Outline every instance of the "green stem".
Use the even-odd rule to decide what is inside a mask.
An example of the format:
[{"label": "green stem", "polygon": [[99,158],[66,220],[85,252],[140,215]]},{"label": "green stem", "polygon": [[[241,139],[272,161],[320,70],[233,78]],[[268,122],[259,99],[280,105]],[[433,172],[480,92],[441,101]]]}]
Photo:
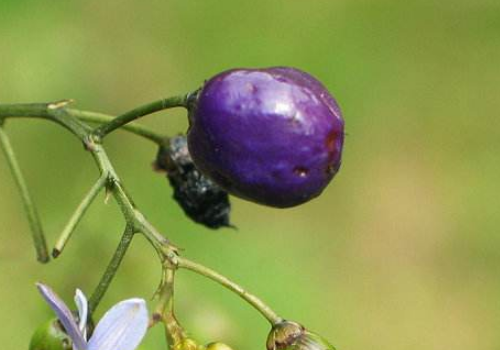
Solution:
[{"label": "green stem", "polygon": [[[11,117],[22,118],[31,118],[44,119],[61,124],[50,115],[47,111],[48,103],[35,103],[33,104],[1,104],[0,119]],[[84,122],[96,123],[101,124],[108,123],[116,118],[106,114],[88,111],[66,108],[66,113],[70,116]],[[123,126],[123,129],[134,134],[150,140],[158,144],[163,144],[167,138],[167,136],[156,132],[146,127],[136,123],[130,123]],[[51,105],[57,106],[57,102]]]},{"label": "green stem", "polygon": [[129,247],[135,232],[133,226],[127,225],[125,229],[119,244],[109,264],[98,285],[94,291],[89,301],[89,309],[92,314],[96,309],[102,299],[114,277]]},{"label": "green stem", "polygon": [[176,260],[177,267],[186,269],[208,278],[218,283],[238,295],[257,310],[272,324],[279,323],[282,319],[272,309],[256,296],[244,290],[241,286],[230,280],[226,277],[211,269],[182,257],[177,257]]},{"label": "green stem", "polygon": [[29,191],[24,177],[19,165],[9,138],[3,127],[3,121],[0,119],[0,142],[14,179],[21,195],[22,200],[28,219],[37,256],[37,260],[40,262],[45,263],[49,261],[47,246],[39,216]]},{"label": "green stem", "polygon": [[110,190],[119,206],[127,223],[133,226],[136,231],[142,233],[148,240],[156,250],[161,257],[165,251],[168,251],[171,247],[168,240],[155,229],[144,216],[141,212],[136,209],[134,204],[125,190],[106,152],[101,144],[90,138],[86,140],[86,145],[94,158],[102,174],[109,177],[110,185]]},{"label": "green stem", "polygon": [[[160,145],[164,143],[168,138],[166,135],[160,134],[142,125],[137,123],[132,122],[122,126],[122,129],[129,132],[147,139],[155,143]],[[108,123],[115,119],[115,117],[104,114],[86,111],[76,110],[72,109],[68,109],[68,113],[74,116],[82,121],[93,123],[103,124]]]},{"label": "green stem", "polygon": [[64,100],[56,102],[47,104],[47,111],[51,118],[61,125],[65,127],[81,140],[84,140],[88,135],[91,129],[88,125],[75,118],[70,115],[66,107],[74,101],[71,100]]},{"label": "green stem", "polygon": [[93,134],[102,139],[111,132],[143,116],[147,115],[166,109],[177,107],[187,107],[187,100],[189,95],[184,95],[182,96],[176,96],[155,101],[136,108],[117,117],[111,121],[96,128]]},{"label": "green stem", "polygon": [[54,248],[52,252],[52,257],[56,258],[61,254],[67,242],[71,236],[79,222],[85,214],[87,210],[100,191],[105,187],[107,180],[108,180],[106,176],[101,176],[92,187],[83,199],[64,228],[59,238],[56,243]]},{"label": "green stem", "polygon": [[162,283],[159,293],[158,303],[155,311],[153,314],[153,322],[155,323],[161,320],[165,326],[165,332],[168,344],[171,349],[177,344],[187,337],[186,332],[176,319],[174,312],[174,286],[175,268],[167,266],[164,266],[164,271]]}]

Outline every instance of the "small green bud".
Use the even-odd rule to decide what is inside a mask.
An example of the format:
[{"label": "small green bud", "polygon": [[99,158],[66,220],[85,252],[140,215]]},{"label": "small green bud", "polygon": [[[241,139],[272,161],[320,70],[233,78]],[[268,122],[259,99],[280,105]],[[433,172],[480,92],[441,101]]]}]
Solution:
[{"label": "small green bud", "polygon": [[192,339],[188,338],[184,338],[173,346],[172,350],[204,350],[204,347]]},{"label": "small green bud", "polygon": [[206,350],[233,350],[231,347],[224,343],[220,342],[213,342],[206,345]]},{"label": "small green bud", "polygon": [[61,325],[57,319],[51,319],[50,321],[43,324],[37,328],[30,341],[29,350],[72,350],[72,342],[68,335],[64,331]]},{"label": "small green bud", "polygon": [[326,340],[322,337],[314,333],[307,330],[301,325],[295,322],[284,321],[274,325],[267,339],[267,350],[334,350],[336,349]]},{"label": "small green bud", "polygon": [[267,343],[267,350],[279,350],[284,349],[295,342],[300,337],[306,332],[303,326],[297,323],[288,321],[282,321],[282,322],[275,324],[271,330],[268,336]]}]

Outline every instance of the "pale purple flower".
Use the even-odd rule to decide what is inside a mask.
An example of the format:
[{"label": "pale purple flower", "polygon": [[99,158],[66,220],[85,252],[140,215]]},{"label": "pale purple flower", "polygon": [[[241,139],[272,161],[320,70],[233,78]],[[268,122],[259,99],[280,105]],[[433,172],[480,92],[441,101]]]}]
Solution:
[{"label": "pale purple flower", "polygon": [[149,319],[145,301],[142,299],[135,298],[122,301],[115,305],[109,310],[105,314],[97,325],[91,337],[87,341],[86,327],[86,323],[88,312],[87,300],[85,296],[78,288],[75,295],[75,302],[77,306],[79,314],[79,324],[77,324],[73,315],[69,309],[65,304],[51,288],[41,283],[37,283],[38,288],[44,298],[56,314],[73,343],[73,350],[135,350],[144,337],[148,327]]}]

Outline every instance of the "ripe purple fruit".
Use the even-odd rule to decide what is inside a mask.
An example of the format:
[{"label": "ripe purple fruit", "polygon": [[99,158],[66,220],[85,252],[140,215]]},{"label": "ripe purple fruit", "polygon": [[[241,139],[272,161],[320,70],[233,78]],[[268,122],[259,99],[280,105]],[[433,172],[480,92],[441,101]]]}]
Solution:
[{"label": "ripe purple fruit", "polygon": [[228,192],[242,198],[273,207],[292,207],[305,202],[319,195],[339,170],[344,134],[344,124],[338,104],[322,84],[310,75],[297,69],[285,67],[275,67],[263,69],[237,69],[223,72],[207,81],[190,107],[190,127],[188,131],[188,146],[193,160],[198,168]]}]

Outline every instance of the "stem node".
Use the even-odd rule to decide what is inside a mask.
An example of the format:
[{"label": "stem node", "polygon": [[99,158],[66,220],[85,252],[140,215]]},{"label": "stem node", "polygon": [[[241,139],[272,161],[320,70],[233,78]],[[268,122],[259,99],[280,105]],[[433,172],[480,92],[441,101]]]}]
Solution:
[{"label": "stem node", "polygon": [[68,105],[75,102],[74,101],[73,99],[64,99],[62,100],[61,100],[53,102],[47,104],[47,109],[50,110],[54,110],[62,108],[64,108]]}]

